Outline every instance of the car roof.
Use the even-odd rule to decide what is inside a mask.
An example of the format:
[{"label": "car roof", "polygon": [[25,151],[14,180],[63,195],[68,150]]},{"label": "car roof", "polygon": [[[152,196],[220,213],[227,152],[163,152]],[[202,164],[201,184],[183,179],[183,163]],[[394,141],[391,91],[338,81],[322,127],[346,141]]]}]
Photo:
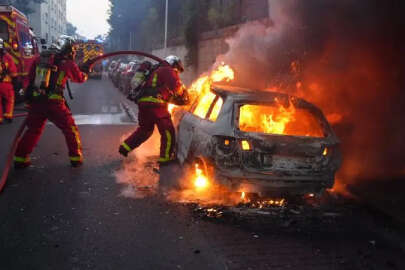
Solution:
[{"label": "car roof", "polygon": [[293,96],[288,94],[278,92],[253,89],[244,88],[231,86],[227,85],[213,84],[210,89],[215,93],[223,97],[231,97],[235,100],[263,101],[269,100],[270,102],[276,98],[284,99],[293,98],[297,98]]},{"label": "car roof", "polygon": [[251,103],[262,103],[262,104],[274,102],[275,98],[281,101],[293,101],[294,105],[299,107],[308,109],[319,116],[319,117],[323,118],[323,112],[315,105],[303,99],[289,94],[271,91],[260,90],[252,89],[230,86],[228,85],[212,84],[211,91],[225,99],[226,98],[231,98],[232,102]]}]

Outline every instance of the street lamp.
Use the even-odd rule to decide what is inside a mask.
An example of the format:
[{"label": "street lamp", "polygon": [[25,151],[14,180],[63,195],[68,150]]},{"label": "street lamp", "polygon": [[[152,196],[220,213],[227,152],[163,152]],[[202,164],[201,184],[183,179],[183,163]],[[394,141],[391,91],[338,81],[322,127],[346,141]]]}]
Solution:
[{"label": "street lamp", "polygon": [[167,38],[168,22],[168,0],[166,0],[165,11],[165,28],[164,45],[165,53],[166,55],[167,45]]}]

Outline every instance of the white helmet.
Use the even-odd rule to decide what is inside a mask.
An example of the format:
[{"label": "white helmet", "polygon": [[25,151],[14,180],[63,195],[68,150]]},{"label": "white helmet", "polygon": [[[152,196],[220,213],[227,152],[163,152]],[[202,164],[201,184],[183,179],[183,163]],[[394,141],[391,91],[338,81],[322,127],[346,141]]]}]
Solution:
[{"label": "white helmet", "polygon": [[168,64],[174,68],[178,69],[181,73],[182,72],[184,71],[184,67],[181,60],[178,56],[172,55],[170,55],[166,57],[165,60]]},{"label": "white helmet", "polygon": [[56,42],[52,43],[50,47],[54,49],[56,49],[62,52],[68,49],[72,48],[74,43],[75,43],[75,39],[73,37],[65,35],[61,35],[57,40]]},{"label": "white helmet", "polygon": [[4,41],[1,37],[0,39],[0,49],[3,49],[4,47]]}]

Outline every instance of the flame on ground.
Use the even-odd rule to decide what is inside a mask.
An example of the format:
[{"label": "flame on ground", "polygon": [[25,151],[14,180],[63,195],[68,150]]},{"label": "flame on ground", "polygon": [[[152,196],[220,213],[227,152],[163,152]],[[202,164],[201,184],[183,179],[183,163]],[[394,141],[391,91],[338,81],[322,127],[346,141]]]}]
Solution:
[{"label": "flame on ground", "polygon": [[197,190],[203,190],[209,187],[209,183],[208,178],[204,175],[203,170],[199,168],[199,164],[195,164],[195,174],[194,185]]}]

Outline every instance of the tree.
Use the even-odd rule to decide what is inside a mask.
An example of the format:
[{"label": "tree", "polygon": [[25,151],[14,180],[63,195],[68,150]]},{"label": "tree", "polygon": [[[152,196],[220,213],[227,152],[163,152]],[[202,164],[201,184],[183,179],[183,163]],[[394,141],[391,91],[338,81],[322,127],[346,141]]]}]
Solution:
[{"label": "tree", "polygon": [[[149,51],[155,49],[163,47],[164,43],[165,7],[165,0],[110,0],[111,3],[108,22],[110,25],[110,31],[107,37],[109,50],[116,50],[132,48]],[[241,0],[169,0],[168,35],[168,44],[170,45],[172,40],[183,41],[188,51],[186,58],[188,64],[197,67],[198,63],[198,51],[199,37],[202,32],[208,31],[230,25],[235,24],[240,22]]]},{"label": "tree", "polygon": [[33,12],[34,11],[32,8],[31,4],[36,3],[41,3],[46,1],[44,0],[0,0],[0,4],[7,4],[11,5],[15,7],[21,11],[26,14],[29,14]]}]

